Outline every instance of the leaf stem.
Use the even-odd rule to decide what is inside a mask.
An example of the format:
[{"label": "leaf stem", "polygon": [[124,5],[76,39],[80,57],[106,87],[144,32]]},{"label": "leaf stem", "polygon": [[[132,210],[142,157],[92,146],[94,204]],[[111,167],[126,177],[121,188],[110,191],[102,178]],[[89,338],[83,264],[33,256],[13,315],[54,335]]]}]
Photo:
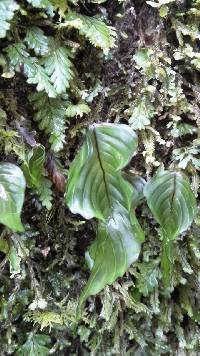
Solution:
[{"label": "leaf stem", "polygon": [[172,276],[174,260],[173,251],[173,240],[171,239],[163,232],[162,252],[161,259],[161,267],[163,283],[166,288],[170,288],[172,284]]}]

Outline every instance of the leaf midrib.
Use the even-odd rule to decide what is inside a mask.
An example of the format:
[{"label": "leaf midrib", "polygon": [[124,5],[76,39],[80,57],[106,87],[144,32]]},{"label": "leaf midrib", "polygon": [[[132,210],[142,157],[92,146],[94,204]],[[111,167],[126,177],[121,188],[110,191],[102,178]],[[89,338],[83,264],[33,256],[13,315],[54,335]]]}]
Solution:
[{"label": "leaf midrib", "polygon": [[106,173],[104,168],[103,165],[99,148],[98,140],[96,130],[94,125],[93,127],[94,137],[95,141],[95,145],[98,159],[100,166],[101,172],[102,170],[103,181],[105,186],[105,190],[108,202],[108,204],[111,211],[112,209],[112,204],[110,199],[108,186],[106,178]]},{"label": "leaf midrib", "polygon": [[176,178],[176,174],[174,174],[173,177],[173,189],[171,198],[170,202],[171,212],[173,211],[174,197],[175,199],[176,189],[176,184],[177,186]]}]

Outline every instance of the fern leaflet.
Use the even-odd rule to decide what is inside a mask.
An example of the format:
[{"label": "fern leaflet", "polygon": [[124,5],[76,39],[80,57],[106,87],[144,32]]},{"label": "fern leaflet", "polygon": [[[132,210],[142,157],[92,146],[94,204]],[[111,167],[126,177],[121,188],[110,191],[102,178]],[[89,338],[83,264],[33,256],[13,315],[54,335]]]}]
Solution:
[{"label": "fern leaflet", "polygon": [[65,20],[66,20],[64,24],[60,25],[63,26],[67,26],[78,29],[80,34],[85,36],[93,45],[102,49],[103,49],[104,53],[107,53],[109,49],[115,46],[115,42],[116,34],[114,27],[108,26],[103,22],[93,17],[78,14],[75,12],[69,12],[66,16]]},{"label": "fern leaflet", "polygon": [[43,92],[41,93],[34,93],[29,97],[35,111],[36,112],[34,118],[39,124],[39,128],[45,132],[50,135],[49,141],[51,144],[51,149],[55,152],[57,152],[63,148],[63,144],[65,140],[65,100],[60,98],[52,99],[48,98],[48,96]]},{"label": "fern leaflet", "polygon": [[58,94],[64,93],[69,86],[69,81],[73,78],[72,63],[70,59],[69,58],[71,55],[70,51],[66,48],[64,47],[60,47],[56,49],[55,49],[46,57],[45,57],[41,60],[41,64],[43,64],[46,72],[50,78],[55,90]]},{"label": "fern leaflet", "polygon": [[14,13],[19,7],[19,6],[15,1],[11,0],[1,0],[0,3],[0,20],[1,18],[0,25],[0,38],[4,38],[6,35],[7,29],[8,31],[10,27],[10,23],[9,21],[13,18],[14,14]]}]

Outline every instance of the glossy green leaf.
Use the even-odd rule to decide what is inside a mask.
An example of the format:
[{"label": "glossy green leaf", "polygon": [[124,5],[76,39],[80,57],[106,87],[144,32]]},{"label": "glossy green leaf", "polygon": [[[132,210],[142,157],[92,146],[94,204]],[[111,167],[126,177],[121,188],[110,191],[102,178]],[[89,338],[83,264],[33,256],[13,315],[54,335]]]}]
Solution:
[{"label": "glossy green leaf", "polygon": [[173,264],[174,260],[173,241],[177,236],[189,228],[194,218],[196,211],[196,200],[189,183],[185,176],[178,172],[163,171],[156,174],[144,188],[144,195],[146,196],[148,205],[152,212],[154,217],[161,226],[163,235],[163,244],[161,260],[161,265],[163,281],[166,288],[170,287],[172,280]]},{"label": "glossy green leaf", "polygon": [[144,196],[144,194],[143,192],[146,182],[142,177],[138,176],[137,176],[131,172],[127,172],[129,173],[123,173],[123,177],[131,184],[133,188],[132,199],[132,207],[134,208],[140,203]]},{"label": "glossy green leaf", "polygon": [[127,125],[103,124],[97,124],[89,127],[85,143],[70,168],[68,176],[68,187],[66,197],[67,204],[72,212],[76,214],[80,214],[87,219],[95,217],[105,221],[112,212],[115,206],[116,202],[124,207],[129,211],[131,203],[132,189],[131,185],[123,179],[120,170],[125,167],[132,157],[137,147],[137,136]]},{"label": "glossy green leaf", "polygon": [[21,169],[13,164],[9,163],[1,163],[0,166],[0,222],[8,227],[14,231],[18,231],[20,232],[24,230],[21,221],[20,216],[24,199],[25,185],[25,180]]},{"label": "glossy green leaf", "polygon": [[123,177],[121,171],[128,163],[131,159],[137,147],[137,136],[127,125],[107,124],[97,124],[89,127],[85,142],[70,168],[68,176],[68,187],[66,195],[66,201],[70,209],[74,213],[78,213],[88,219],[95,217],[101,220],[98,229],[97,238],[92,244],[86,255],[87,264],[91,270],[91,275],[87,284],[80,298],[80,307],[89,295],[94,295],[103,289],[106,285],[114,282],[116,278],[122,276],[129,267],[138,257],[140,250],[140,246],[144,239],[144,234],[135,216],[134,212],[131,208],[134,187]]},{"label": "glossy green leaf", "polygon": [[188,181],[185,176],[178,172],[163,171],[154,176],[150,181],[144,188],[144,195],[146,196],[148,205],[152,212],[154,217],[161,226],[165,236],[169,240],[175,239],[179,234],[186,230],[191,224],[194,218],[196,211],[196,200],[194,194],[191,189]]},{"label": "glossy green leaf", "polygon": [[34,147],[29,153],[26,160],[23,165],[22,167],[27,183],[29,187],[38,187],[41,185],[41,181],[43,178],[44,169],[45,155],[45,150],[44,148],[41,144],[40,146]]},{"label": "glossy green leaf", "polygon": [[80,306],[90,295],[94,295],[101,291],[106,285],[114,282],[117,278],[122,276],[133,262],[137,260],[140,252],[140,243],[135,232],[134,226],[131,225],[129,216],[126,210],[119,207],[119,211],[115,211],[106,223],[100,223],[97,234],[97,239],[92,245],[88,254],[87,259],[90,260],[91,274],[89,279],[80,297]]}]

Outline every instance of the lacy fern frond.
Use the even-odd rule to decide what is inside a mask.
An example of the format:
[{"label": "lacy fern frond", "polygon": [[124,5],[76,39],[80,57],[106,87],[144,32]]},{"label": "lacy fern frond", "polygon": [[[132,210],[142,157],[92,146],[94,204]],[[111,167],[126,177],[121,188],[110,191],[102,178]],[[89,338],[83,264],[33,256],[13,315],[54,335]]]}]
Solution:
[{"label": "lacy fern frond", "polygon": [[28,337],[26,342],[18,349],[16,355],[21,356],[34,355],[41,356],[45,356],[49,355],[49,347],[48,347],[51,341],[50,337],[46,335],[30,333]]},{"label": "lacy fern frond", "polygon": [[26,42],[29,49],[33,49],[35,51],[36,55],[42,55],[47,54],[48,50],[48,40],[47,36],[45,36],[43,31],[38,27],[37,26],[33,26],[29,28],[28,28],[25,39],[23,40]]},{"label": "lacy fern frond", "polygon": [[64,47],[59,47],[50,52],[48,56],[43,58],[41,62],[41,64],[45,66],[44,67],[46,72],[50,78],[57,94],[65,93],[67,88],[69,88],[69,83],[72,78],[73,78],[74,74],[72,68],[72,63],[70,59],[71,55],[70,50]]},{"label": "lacy fern frond", "polygon": [[155,114],[154,106],[152,104],[150,100],[147,96],[143,95],[136,100],[130,109],[127,110],[127,113],[130,113],[131,115],[129,119],[129,123],[131,127],[135,130],[141,130],[146,128],[144,127],[150,125],[151,121],[151,118],[153,118]]},{"label": "lacy fern frond", "polygon": [[52,199],[53,201],[52,191],[51,186],[52,188],[52,184],[50,180],[44,177],[43,178],[41,182],[41,185],[37,188],[36,192],[42,204],[42,206],[46,207],[47,210],[50,210],[52,207]]},{"label": "lacy fern frond", "polygon": [[38,85],[36,87],[37,91],[43,91],[43,90],[47,93],[50,98],[54,98],[56,97],[56,93],[51,83],[50,84],[50,80],[44,69],[44,68],[37,64],[35,64],[34,67],[34,71],[32,75],[28,78],[27,82],[30,84],[34,84]]},{"label": "lacy fern frond", "polygon": [[80,34],[85,36],[92,44],[93,45],[102,49],[106,53],[107,53],[109,49],[114,47],[115,45],[116,33],[114,28],[110,26],[108,26],[103,22],[93,17],[78,14],[75,12],[69,12],[66,16],[65,21],[66,19],[65,23],[61,26],[67,26],[78,29],[78,30]]},{"label": "lacy fern frond", "polygon": [[19,7],[19,6],[15,1],[11,0],[1,0],[0,3],[0,20],[1,18],[0,25],[0,38],[4,38],[6,35],[7,30],[9,30],[10,26],[10,20],[12,20],[14,13]]},{"label": "lacy fern frond", "polygon": [[91,110],[89,106],[83,101],[81,101],[77,104],[74,104],[70,103],[66,110],[66,116],[69,117],[75,117],[79,116],[81,117],[85,114],[87,115]]},{"label": "lacy fern frond", "polygon": [[51,144],[51,148],[55,153],[62,149],[65,139],[65,110],[66,112],[65,106],[66,104],[65,99],[60,98],[51,99],[43,92],[40,93],[36,93],[32,94],[29,98],[32,104],[35,111],[34,119],[38,122],[38,127],[39,125],[40,130],[44,130],[50,136],[49,141]]},{"label": "lacy fern frond", "polygon": [[36,57],[31,57],[29,53],[28,53],[24,44],[20,42],[7,46],[6,51],[9,61],[11,67],[18,72],[23,72],[28,77],[27,82],[30,84],[37,84],[37,90],[40,91],[45,90],[49,97],[53,98],[57,95],[55,90],[53,86],[50,81],[50,79],[46,73],[44,68],[40,65]]}]

